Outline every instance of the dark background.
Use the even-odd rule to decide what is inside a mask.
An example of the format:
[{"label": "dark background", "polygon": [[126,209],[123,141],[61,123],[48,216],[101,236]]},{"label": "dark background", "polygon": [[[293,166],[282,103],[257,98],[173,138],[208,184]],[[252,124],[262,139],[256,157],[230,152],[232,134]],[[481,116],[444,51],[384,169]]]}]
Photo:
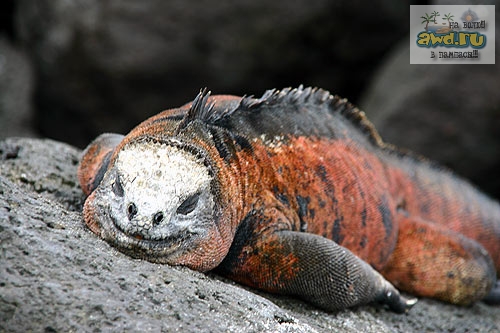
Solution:
[{"label": "dark background", "polygon": [[[53,138],[82,148],[101,132],[126,133],[139,122],[164,109],[178,106],[192,100],[200,88],[206,86],[215,94],[260,95],[267,89],[303,85],[319,86],[346,98],[363,108],[386,141],[409,148],[437,160],[469,178],[490,194],[500,198],[500,65],[409,65],[409,6],[417,2],[383,0],[367,1],[281,1],[238,0],[225,3],[209,0],[190,2],[182,0],[115,1],[111,0],[3,0],[1,4],[0,30],[0,137],[17,136],[36,136]],[[432,1],[441,4],[457,4],[461,1]],[[497,24],[497,42],[500,35]]]}]

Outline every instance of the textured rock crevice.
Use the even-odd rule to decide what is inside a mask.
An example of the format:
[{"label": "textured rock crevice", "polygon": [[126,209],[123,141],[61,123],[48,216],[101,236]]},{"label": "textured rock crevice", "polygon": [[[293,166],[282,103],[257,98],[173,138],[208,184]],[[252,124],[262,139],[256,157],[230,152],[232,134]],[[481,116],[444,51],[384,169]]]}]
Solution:
[{"label": "textured rock crevice", "polygon": [[477,304],[470,308],[462,308],[422,299],[408,315],[397,315],[378,307],[366,307],[334,313],[327,313],[295,299],[270,295],[250,290],[212,274],[203,274],[183,268],[175,268],[132,259],[116,251],[85,228],[82,220],[81,209],[84,198],[76,179],[77,163],[81,152],[68,145],[49,140],[11,138],[0,142],[0,331],[16,332],[25,331],[135,331],[260,332],[318,332],[330,330],[341,332],[399,332],[416,331],[491,332],[500,330],[500,308]]}]

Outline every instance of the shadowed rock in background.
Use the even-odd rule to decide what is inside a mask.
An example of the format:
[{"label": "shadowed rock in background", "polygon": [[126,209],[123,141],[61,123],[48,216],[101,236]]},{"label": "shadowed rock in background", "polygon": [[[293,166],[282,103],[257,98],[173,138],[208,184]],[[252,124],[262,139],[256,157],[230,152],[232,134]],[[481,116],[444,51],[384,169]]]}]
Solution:
[{"label": "shadowed rock in background", "polygon": [[[209,87],[214,93],[247,94],[259,95],[268,89],[302,84],[320,86],[354,100],[367,83],[375,67],[394,42],[404,36],[408,30],[407,19],[408,1],[397,3],[385,0],[379,0],[370,5],[377,8],[377,15],[360,4],[352,1],[271,1],[239,0],[226,3],[207,1],[188,3],[182,0],[133,2],[116,2],[96,0],[75,1],[51,0],[20,0],[17,8],[16,25],[19,40],[29,53],[35,65],[38,83],[35,98],[36,109],[39,115],[37,125],[43,135],[83,147],[101,132],[127,132],[140,121],[166,108],[178,106],[190,100],[201,87]],[[392,38],[382,38],[389,30]]]}]

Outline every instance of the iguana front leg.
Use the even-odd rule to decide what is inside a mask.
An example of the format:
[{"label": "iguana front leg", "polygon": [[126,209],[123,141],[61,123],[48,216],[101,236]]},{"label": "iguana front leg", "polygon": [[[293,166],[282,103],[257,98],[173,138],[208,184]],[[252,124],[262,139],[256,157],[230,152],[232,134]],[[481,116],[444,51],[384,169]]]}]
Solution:
[{"label": "iguana front leg", "polygon": [[368,264],[360,259],[347,249],[326,238],[312,234],[285,230],[264,232],[256,237],[249,237],[249,221],[245,221],[236,234],[235,240],[229,254],[219,267],[218,271],[234,280],[247,285],[270,292],[297,296],[317,306],[327,310],[337,310],[373,302],[380,302],[388,305],[391,310],[399,313],[403,313],[416,303],[415,299],[406,299],[386,280]]}]

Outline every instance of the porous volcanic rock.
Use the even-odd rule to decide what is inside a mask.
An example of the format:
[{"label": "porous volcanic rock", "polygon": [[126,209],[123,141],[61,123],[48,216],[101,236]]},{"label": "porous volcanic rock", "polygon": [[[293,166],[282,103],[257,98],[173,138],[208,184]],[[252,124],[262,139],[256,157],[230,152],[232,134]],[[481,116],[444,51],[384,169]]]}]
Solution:
[{"label": "porous volcanic rock", "polygon": [[492,332],[500,330],[500,308],[479,303],[467,308],[459,307],[423,299],[406,315],[398,315],[376,306],[369,306],[332,313],[325,312],[296,299],[271,295],[248,289],[213,274],[204,274],[187,269],[155,264],[130,258],[116,251],[89,231],[83,224],[81,210],[84,197],[77,183],[76,170],[81,151],[66,144],[50,140],[10,138],[0,142],[0,332],[44,331],[49,332],[82,331],[103,331],[258,332],[408,332],[412,331],[453,332]]}]

